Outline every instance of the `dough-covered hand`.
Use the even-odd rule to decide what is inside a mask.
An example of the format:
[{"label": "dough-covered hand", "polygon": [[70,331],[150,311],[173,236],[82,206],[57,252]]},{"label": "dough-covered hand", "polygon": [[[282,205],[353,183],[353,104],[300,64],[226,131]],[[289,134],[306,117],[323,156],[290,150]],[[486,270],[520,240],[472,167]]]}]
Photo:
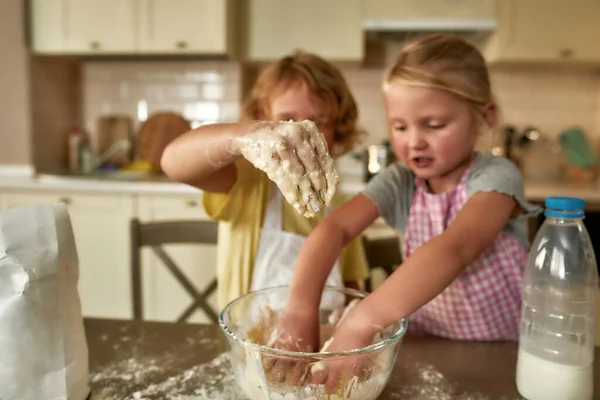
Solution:
[{"label": "dough-covered hand", "polygon": [[339,177],[334,167],[334,162],[328,151],[326,141],[323,135],[312,121],[305,120],[301,122],[260,122],[252,132],[233,139],[233,149],[241,154],[257,168],[265,172],[271,180],[275,182],[288,202],[302,215],[306,217],[312,217],[325,206],[329,206],[339,183]]}]

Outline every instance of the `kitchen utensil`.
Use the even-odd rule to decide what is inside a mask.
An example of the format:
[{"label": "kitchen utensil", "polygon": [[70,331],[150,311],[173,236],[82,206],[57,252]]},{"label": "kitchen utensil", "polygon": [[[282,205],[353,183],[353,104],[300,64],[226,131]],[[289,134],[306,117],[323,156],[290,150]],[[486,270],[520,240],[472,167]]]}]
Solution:
[{"label": "kitchen utensil", "polygon": [[156,171],[160,171],[160,160],[163,152],[167,145],[181,135],[191,129],[190,123],[182,115],[172,112],[158,112],[151,115],[142,125],[136,139],[136,146],[137,158],[144,161],[149,161],[153,166]]},{"label": "kitchen utensil", "polygon": [[[103,154],[117,142],[126,141],[132,141],[133,137],[133,121],[131,117],[127,115],[107,115],[99,118],[97,122],[97,154]],[[126,151],[116,152],[104,162],[120,166],[128,164],[132,159],[132,152]]]},{"label": "kitchen utensil", "polygon": [[568,163],[562,151],[560,144],[554,139],[542,134],[536,130],[526,130],[519,140],[520,144],[519,150],[519,165],[522,171],[524,178],[530,180],[560,180],[564,175],[565,169]]},{"label": "kitchen utensil", "polygon": [[368,182],[373,176],[380,172],[396,160],[395,154],[391,148],[391,143],[387,140],[378,145],[370,145],[365,149],[363,159],[363,178],[364,182]]},{"label": "kitchen utensil", "polygon": [[[276,307],[281,304],[280,299],[287,296],[289,287],[275,287],[252,292],[233,301],[223,309],[219,319],[219,323],[226,338],[227,352],[239,386],[250,400],[267,400],[275,398],[312,399],[327,399],[342,398],[348,400],[369,400],[376,399],[384,389],[396,360],[402,338],[407,328],[407,321],[403,319],[378,333],[372,345],[360,349],[338,353],[309,353],[280,350],[254,343],[249,340],[249,336],[256,337],[256,326],[276,326],[278,315],[282,311]],[[340,382],[339,397],[326,395],[322,385],[294,385],[272,380],[265,373],[263,365],[278,360],[284,360],[289,364],[305,365],[307,369],[327,367],[328,364],[343,359],[358,360],[363,367],[355,376],[349,377]],[[327,326],[331,315],[339,315],[340,310],[324,306],[332,304],[349,304],[352,300],[366,298],[366,292],[345,288],[326,287],[321,300],[320,315],[322,326]],[[262,334],[268,337],[270,333],[265,330]]]},{"label": "kitchen utensil", "polygon": [[583,130],[577,127],[573,127],[562,131],[559,137],[561,145],[570,162],[577,167],[584,169],[594,166],[598,161],[597,157],[592,148]]},{"label": "kitchen utensil", "polygon": [[567,177],[572,180],[583,181],[591,181],[596,177],[598,164],[598,159],[591,146],[584,131],[580,128],[576,127],[573,127],[563,130],[559,136],[560,144],[564,153],[568,159],[569,163],[567,167]]}]

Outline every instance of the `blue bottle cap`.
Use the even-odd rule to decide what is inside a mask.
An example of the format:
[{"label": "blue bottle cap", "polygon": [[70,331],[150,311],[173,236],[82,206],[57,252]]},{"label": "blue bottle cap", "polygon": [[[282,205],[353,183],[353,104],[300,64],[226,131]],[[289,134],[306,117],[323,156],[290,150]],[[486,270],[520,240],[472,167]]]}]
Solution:
[{"label": "blue bottle cap", "polygon": [[545,215],[549,216],[567,218],[580,218],[584,216],[585,200],[580,198],[566,197],[548,197],[545,201],[545,207],[547,208]]}]

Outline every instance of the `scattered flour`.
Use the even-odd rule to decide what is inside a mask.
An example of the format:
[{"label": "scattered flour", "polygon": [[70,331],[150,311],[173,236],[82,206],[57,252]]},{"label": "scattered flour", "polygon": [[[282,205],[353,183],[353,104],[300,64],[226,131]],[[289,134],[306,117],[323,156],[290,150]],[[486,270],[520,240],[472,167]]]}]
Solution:
[{"label": "scattered flour", "polygon": [[[92,382],[97,386],[112,388],[94,393],[93,400],[247,400],[236,381],[235,373],[226,355],[222,354],[207,363],[193,367],[177,375],[164,379],[161,383],[139,386],[156,373],[165,373],[164,367],[151,363],[142,363],[131,360],[127,360],[106,370],[92,375]],[[408,385],[391,377],[386,390],[387,398],[403,400],[491,400],[487,396],[477,393],[458,393],[456,387],[441,373],[431,365],[415,365],[416,375]],[[321,400],[320,391],[314,388],[310,391],[303,390],[304,397],[281,394],[272,394],[270,399],[310,399]],[[517,400],[514,398],[504,398],[500,400]],[[368,388],[377,390],[380,388]]]},{"label": "scattered flour", "polygon": [[[392,377],[387,388],[388,397],[395,399],[408,400],[489,400],[491,398],[480,393],[463,393],[459,392],[455,385],[450,382],[447,378],[432,365],[417,365],[412,368],[416,370],[416,374],[409,384],[404,384],[400,381],[395,381]],[[516,400],[521,398],[510,398],[504,397],[498,400]]]},{"label": "scattered flour", "polygon": [[120,364],[112,366],[91,376],[92,386],[102,387],[102,390],[94,392],[93,400],[233,400],[246,400],[236,384],[232,369],[225,354],[221,354],[210,362],[193,367],[175,376],[171,376],[157,383],[148,385],[146,382],[150,381],[154,373],[164,375],[167,369],[152,362],[137,362],[133,360],[127,360]]}]

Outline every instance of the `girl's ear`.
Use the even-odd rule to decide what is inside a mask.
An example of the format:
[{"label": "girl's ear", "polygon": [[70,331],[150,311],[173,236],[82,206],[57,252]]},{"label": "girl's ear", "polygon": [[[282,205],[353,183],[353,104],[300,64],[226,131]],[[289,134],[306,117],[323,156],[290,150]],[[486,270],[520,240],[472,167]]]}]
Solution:
[{"label": "girl's ear", "polygon": [[488,127],[492,127],[497,123],[498,115],[498,110],[497,106],[494,102],[490,102],[484,106],[482,112],[483,118]]}]

